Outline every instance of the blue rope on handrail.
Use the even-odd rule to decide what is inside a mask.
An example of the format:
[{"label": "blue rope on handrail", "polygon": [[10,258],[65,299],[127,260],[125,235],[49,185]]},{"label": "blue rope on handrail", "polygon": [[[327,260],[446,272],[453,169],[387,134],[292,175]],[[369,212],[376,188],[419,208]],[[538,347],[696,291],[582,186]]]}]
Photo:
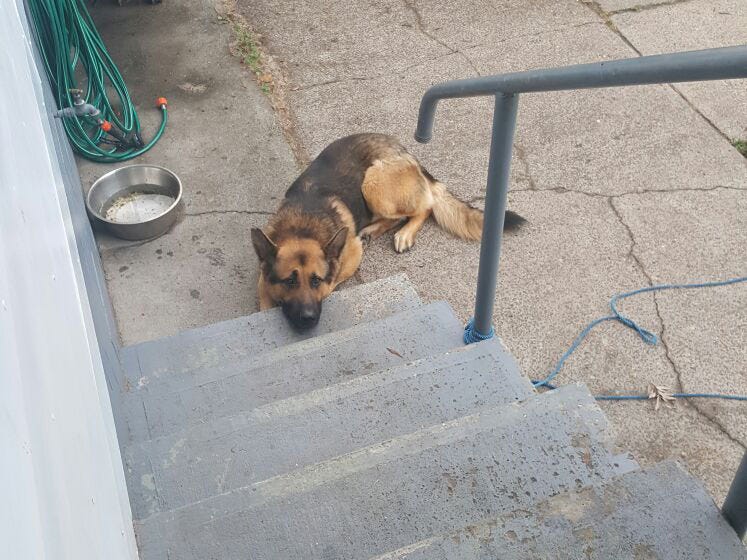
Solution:
[{"label": "blue rope on handrail", "polygon": [[480,333],[475,329],[474,324],[474,318],[471,318],[465,327],[464,330],[463,340],[466,345],[471,344],[493,338],[495,333],[494,328],[491,326],[489,333],[485,334]]},{"label": "blue rope on handrail", "polygon": [[[729,280],[688,284],[666,284],[647,287],[613,296],[610,301],[611,315],[599,318],[588,324],[575,339],[570,347],[563,355],[554,368],[544,379],[532,382],[535,388],[544,387],[551,389],[557,388],[551,382],[559,373],[565,362],[584,340],[591,330],[599,324],[606,321],[616,321],[636,331],[642,340],[648,344],[655,345],[659,339],[656,335],[641,327],[634,321],[628,317],[621,314],[617,308],[618,302],[629,297],[643,293],[677,289],[693,289],[717,287],[747,282],[747,277],[737,277]],[[747,401],[747,395],[734,395],[718,393],[674,393],[670,396],[677,398],[708,398]],[[594,397],[599,400],[647,400],[651,397],[643,395],[601,395]]]}]

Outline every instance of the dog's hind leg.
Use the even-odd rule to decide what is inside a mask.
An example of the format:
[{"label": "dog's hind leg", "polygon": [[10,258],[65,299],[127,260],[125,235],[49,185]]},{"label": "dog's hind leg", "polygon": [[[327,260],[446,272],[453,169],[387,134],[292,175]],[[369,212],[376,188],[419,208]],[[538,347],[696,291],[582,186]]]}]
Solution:
[{"label": "dog's hind leg", "polygon": [[406,153],[386,160],[377,160],[367,169],[361,189],[367,205],[377,219],[372,225],[383,219],[389,225],[404,218],[408,218],[407,222],[395,235],[395,251],[400,252],[408,250],[414,245],[416,234],[431,214],[433,199],[428,182],[415,158]]}]

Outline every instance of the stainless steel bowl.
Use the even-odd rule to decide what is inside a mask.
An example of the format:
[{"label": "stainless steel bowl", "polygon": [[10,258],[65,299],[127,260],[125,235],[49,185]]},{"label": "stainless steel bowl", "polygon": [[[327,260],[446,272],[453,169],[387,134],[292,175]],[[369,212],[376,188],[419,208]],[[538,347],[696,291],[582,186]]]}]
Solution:
[{"label": "stainless steel bowl", "polygon": [[119,168],[100,177],[92,186],[87,195],[86,204],[89,212],[94,219],[113,235],[128,240],[141,240],[153,238],[164,234],[176,220],[182,196],[182,185],[178,177],[172,172],[162,167],[144,164],[138,164]]}]

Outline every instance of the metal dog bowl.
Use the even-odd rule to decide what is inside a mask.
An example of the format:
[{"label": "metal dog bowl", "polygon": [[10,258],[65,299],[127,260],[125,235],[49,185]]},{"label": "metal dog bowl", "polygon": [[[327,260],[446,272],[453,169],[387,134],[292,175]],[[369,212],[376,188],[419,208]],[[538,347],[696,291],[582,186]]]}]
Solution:
[{"label": "metal dog bowl", "polygon": [[182,197],[182,185],[178,177],[167,169],[158,166],[146,165],[131,165],[114,170],[100,177],[92,186],[87,195],[86,202],[89,213],[113,235],[128,240],[140,240],[152,238],[162,235],[168,230],[177,218],[179,204]]}]

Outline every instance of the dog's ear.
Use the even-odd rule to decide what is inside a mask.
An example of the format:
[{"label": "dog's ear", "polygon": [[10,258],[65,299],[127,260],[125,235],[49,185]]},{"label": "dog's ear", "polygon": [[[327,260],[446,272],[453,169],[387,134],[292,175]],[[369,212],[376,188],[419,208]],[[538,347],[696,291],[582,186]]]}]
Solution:
[{"label": "dog's ear", "polygon": [[328,260],[333,260],[338,259],[347,239],[348,229],[347,227],[342,227],[333,235],[329,242],[325,245],[324,250],[325,255]]},{"label": "dog's ear", "polygon": [[265,262],[269,262],[273,261],[277,253],[277,247],[261,229],[257,228],[251,228],[251,238],[256,253],[260,261]]}]

